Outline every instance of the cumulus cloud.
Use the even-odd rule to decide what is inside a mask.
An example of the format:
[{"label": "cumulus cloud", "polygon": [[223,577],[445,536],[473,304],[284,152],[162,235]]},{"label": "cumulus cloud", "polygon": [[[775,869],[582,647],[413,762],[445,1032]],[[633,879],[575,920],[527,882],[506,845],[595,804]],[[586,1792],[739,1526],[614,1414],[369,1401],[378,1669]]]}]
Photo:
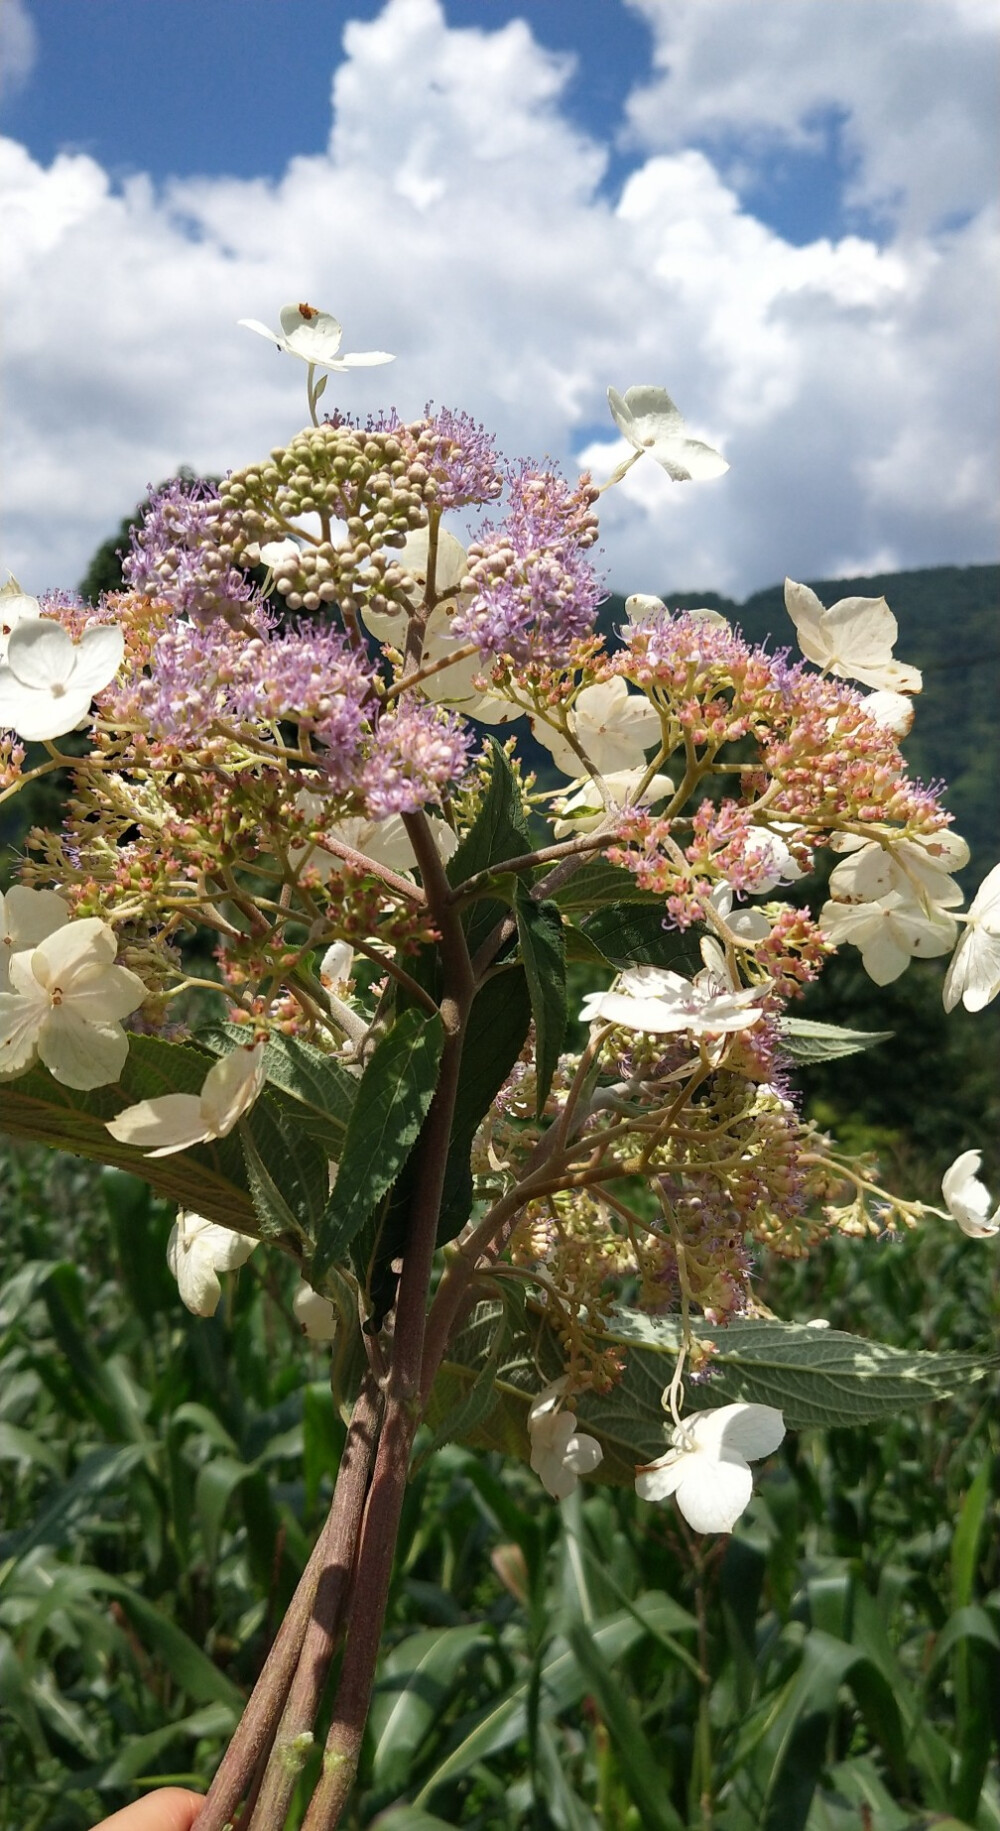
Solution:
[{"label": "cumulus cloud", "polygon": [[[723,449],[733,469],[711,485],[674,485],[644,462],[604,502],[606,565],[616,589],[656,591],[684,584],[745,592],[781,576],[991,558],[997,548],[990,465],[996,441],[989,408],[997,222],[970,167],[940,228],[938,207],[915,206],[881,244],[857,234],[795,247],[750,213],[694,117],[693,70],[703,17],[724,18],[733,0],[672,0],[657,23],[660,65],[630,108],[636,165],[617,198],[603,187],[609,149],[581,132],[563,107],[571,62],[540,47],[522,21],[494,31],[448,27],[439,0],[391,0],[373,21],[349,23],[333,80],[329,146],[292,161],[279,180],[208,177],[156,186],[138,177],[118,188],[91,158],[65,153],[44,169],[13,141],[0,142],[0,188],[8,219],[7,560],[27,589],[70,582],[147,484],[186,462],[207,473],[245,462],[292,432],[305,416],[301,367],[234,325],[244,315],[272,322],[286,299],[309,299],[343,320],[346,347],[395,350],[394,367],[332,378],[325,400],[360,413],[390,401],[408,416],[430,399],[468,409],[496,429],[507,452],[591,462],[602,478],[619,458],[603,391],[645,382],[669,387],[696,433]],[[651,96],[673,82],[692,116],[679,140],[662,141]],[[788,116],[807,123],[812,94],[802,73]],[[936,10],[976,22],[976,0],[939,0]],[[876,0],[840,0],[844,8],[910,18]],[[666,23],[691,52],[666,68]],[[854,61],[859,111],[870,87],[857,41]],[[762,0],[768,16],[810,10]],[[742,122],[751,104],[718,100]]]},{"label": "cumulus cloud", "polygon": [[627,0],[648,22],[654,35],[654,78],[629,97],[628,114],[635,141],[647,148],[680,148],[699,136],[709,143],[739,141],[739,166],[752,172],[755,155],[779,143],[802,150],[819,146],[832,118],[840,124],[849,172],[844,199],[916,232],[978,210],[995,198],[998,16],[993,0],[835,0],[753,0]]},{"label": "cumulus cloud", "polygon": [[18,92],[25,85],[35,64],[37,52],[37,37],[34,25],[22,0],[0,0],[0,100]]}]

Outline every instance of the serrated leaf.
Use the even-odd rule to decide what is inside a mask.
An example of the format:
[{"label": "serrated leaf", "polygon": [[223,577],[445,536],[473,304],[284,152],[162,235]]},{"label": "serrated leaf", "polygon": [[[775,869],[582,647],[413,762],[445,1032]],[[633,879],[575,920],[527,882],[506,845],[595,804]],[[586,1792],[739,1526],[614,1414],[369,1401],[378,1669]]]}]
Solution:
[{"label": "serrated leaf", "polygon": [[890,1031],[880,1032],[859,1031],[823,1022],[786,1016],[780,1019],[783,1049],[796,1061],[804,1064],[835,1060],[861,1052],[878,1044],[892,1039],[894,1033]]},{"label": "serrated leaf", "polygon": [[[713,1345],[710,1380],[696,1389],[691,1408],[706,1409],[736,1401],[763,1403],[781,1410],[790,1429],[868,1424],[895,1417],[899,1411],[946,1397],[987,1377],[990,1362],[974,1355],[902,1351],[843,1333],[778,1322],[744,1321],[722,1329],[699,1325],[694,1336]],[[626,1348],[623,1377],[609,1392],[580,1394],[573,1403],[582,1427],[600,1440],[605,1456],[592,1480],[631,1485],[637,1464],[654,1460],[666,1447],[666,1423],[660,1397],[671,1376],[681,1338],[680,1320],[620,1311],[609,1317],[606,1344]],[[532,1397],[563,1369],[562,1351],[540,1317],[529,1306],[527,1331],[513,1331],[500,1359],[495,1380],[496,1404],[478,1418],[465,1439],[476,1446],[528,1459],[527,1413]],[[449,1347],[431,1399],[427,1420],[433,1425],[457,1405],[473,1383],[490,1342],[499,1306],[489,1301],[478,1306]]]},{"label": "serrated leaf", "polygon": [[[338,1059],[300,1038],[272,1036],[264,1046],[264,1065],[267,1085],[289,1098],[297,1129],[321,1143],[328,1157],[338,1158],[360,1081]],[[246,1041],[246,1029],[226,1022],[198,1030],[198,1040],[220,1057]]]},{"label": "serrated leaf", "polygon": [[312,1267],[314,1278],[320,1279],[328,1266],[342,1260],[370,1214],[398,1176],[416,1140],[434,1094],[443,1042],[443,1027],[440,1017],[412,1008],[404,1012],[376,1048],[364,1072],[347,1128],[336,1183],[319,1227]]},{"label": "serrated leaf", "polygon": [[567,1024],[566,955],[562,918],[554,902],[535,902],[526,885],[518,885],[515,903],[520,946],[535,1026],[536,1042],[536,1114],[541,1115],[564,1044]]},{"label": "serrated leaf", "polygon": [[[446,868],[451,885],[457,886],[507,859],[531,853],[533,842],[523,811],[518,785],[505,752],[497,740],[490,738],[488,742],[492,757],[490,783],[474,823],[457,848]],[[474,953],[508,912],[508,902],[498,900],[498,886],[495,882],[488,893],[470,902],[463,912],[463,919],[470,953]],[[504,886],[508,895],[513,896],[513,881]]]},{"label": "serrated leaf", "polygon": [[662,967],[683,965],[696,960],[697,948],[691,936],[665,926],[666,914],[664,900],[658,899],[655,904],[640,906],[630,903],[609,904],[599,909],[582,923],[582,930],[611,962],[619,968],[634,964],[649,964]]},{"label": "serrated leaf", "polygon": [[611,864],[601,856],[584,858],[554,897],[562,909],[591,912],[604,905],[635,904],[659,908],[662,916],[664,899],[659,894],[641,889],[633,873],[622,867]]},{"label": "serrated leaf", "polygon": [[456,1236],[468,1218],[472,1208],[473,1185],[469,1159],[475,1132],[518,1058],[528,1033],[531,1009],[525,974],[522,967],[507,968],[486,981],[473,1002],[463,1046],[462,1063],[442,1199],[437,1240],[440,1246]]},{"label": "serrated leaf", "polygon": [[283,1241],[289,1246],[309,1250],[317,1234],[329,1201],[329,1167],[326,1153],[315,1138],[303,1135],[291,1117],[269,1100],[258,1100],[249,1115],[240,1122],[239,1130],[246,1164],[247,1178],[262,1240]]}]

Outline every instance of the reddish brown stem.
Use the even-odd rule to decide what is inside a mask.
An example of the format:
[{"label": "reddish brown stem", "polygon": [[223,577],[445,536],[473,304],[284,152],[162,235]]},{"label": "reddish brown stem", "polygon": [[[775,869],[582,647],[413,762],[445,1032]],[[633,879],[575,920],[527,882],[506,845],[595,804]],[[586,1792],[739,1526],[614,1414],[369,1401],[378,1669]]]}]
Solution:
[{"label": "reddish brown stem", "polygon": [[375,1385],[369,1375],[359,1393],[345,1443],[329,1514],[232,1740],[196,1819],[194,1831],[224,1831],[247,1791],[260,1758],[270,1744],[294,1679],[321,1587],[323,1612],[339,1607],[346,1585],[373,1459],[380,1401]]}]

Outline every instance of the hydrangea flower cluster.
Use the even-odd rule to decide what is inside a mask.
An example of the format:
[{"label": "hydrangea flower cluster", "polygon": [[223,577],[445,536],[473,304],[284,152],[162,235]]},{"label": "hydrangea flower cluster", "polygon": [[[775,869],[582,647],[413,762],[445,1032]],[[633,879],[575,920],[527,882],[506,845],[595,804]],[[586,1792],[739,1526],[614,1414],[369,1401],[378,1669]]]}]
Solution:
[{"label": "hydrangea flower cluster", "polygon": [[[317,419],[325,373],[391,360],[381,352],[342,357],[337,320],[303,304],[282,308],[280,332],[244,321],[308,365],[311,424],[216,486],[175,480],[151,500],[124,567],[125,588],[95,608],[0,591],[0,793],[52,768],[72,768],[76,785],[61,834],[41,835],[0,909],[0,1077],[46,1072],[76,1091],[118,1086],[122,1111],[102,1125],[107,1149],[156,1177],[158,1160],[241,1145],[248,1166],[241,1227],[201,1209],[196,1180],[169,1247],[185,1304],[206,1315],[260,1237],[278,1241],[304,1275],[293,1314],[316,1339],[334,1340],[354,1305],[369,1349],[393,1309],[404,1355],[408,1267],[421,1260],[425,1303],[436,1240],[457,1236],[461,1277],[528,1291],[563,1373],[540,1361],[523,1428],[532,1467],[557,1499],[602,1467],[602,1442],[577,1423],[588,1396],[614,1390],[626,1360],[613,1320],[626,1295],[646,1319],[679,1325],[680,1363],[696,1364],[695,1313],[714,1327],[754,1314],[753,1253],[800,1253],[827,1228],[916,1224],[924,1213],[852,1168],[803,1116],[791,1083],[789,1008],[838,946],[852,946],[880,985],[920,958],[953,953],[944,1002],[979,1009],[1000,991],[999,866],[966,911],[956,875],[969,855],[935,792],[910,779],[899,747],[921,676],[893,656],[897,625],[884,600],[848,599],[827,609],[807,586],[788,581],[786,603],[802,657],[750,644],[715,611],[672,613],[659,599],[636,595],[615,638],[598,636],[597,487],[526,462],[505,463],[485,430],[461,411]],[[784,1427],[771,1408],[739,1403],[683,1417],[672,1382],[667,1452],[638,1471],[639,1494],[676,1502],[695,1530],[729,1530],[750,1498],[750,1462],[778,1447]],[[726,460],[687,430],[663,389],[609,394],[632,464],[647,454],[675,483],[719,478]],[[332,1160],[309,1212],[285,1212],[260,1168],[266,1127],[285,1124],[309,1062],[309,1137]],[[972,1148],[944,1175],[944,1212],[972,1239],[998,1232]],[[130,1058],[130,1033],[201,1049],[202,1077],[155,1093]],[[408,1231],[362,1266],[361,1188],[373,1214],[387,1200],[409,1203]],[[364,1124],[395,1101],[409,1144],[387,1184]],[[566,958],[587,960],[596,980],[578,1012],[583,1043],[567,1049]],[[516,739],[525,719],[552,762],[540,783],[519,766]],[[819,908],[809,882],[823,850],[836,860]],[[81,727],[86,754],[65,756],[55,741]],[[209,993],[227,1032],[198,1030]]]}]

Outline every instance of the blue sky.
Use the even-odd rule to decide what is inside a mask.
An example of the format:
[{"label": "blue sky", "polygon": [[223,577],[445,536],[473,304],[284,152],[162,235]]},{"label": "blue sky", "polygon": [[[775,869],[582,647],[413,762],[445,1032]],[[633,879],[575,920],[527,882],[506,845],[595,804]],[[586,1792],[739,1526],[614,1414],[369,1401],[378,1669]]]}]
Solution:
[{"label": "blue sky", "polygon": [[732,471],[716,484],[677,487],[644,463],[605,501],[604,544],[610,582],[620,590],[710,587],[740,594],[777,579],[996,557],[997,12],[992,0],[543,0],[0,0],[0,50],[6,75],[0,189],[9,231],[5,279],[7,504],[1,554],[29,589],[76,580],[92,550],[147,486],[183,463],[215,473],[266,449],[303,414],[301,375],[234,324],[243,315],[273,322],[286,299],[311,298],[344,320],[345,347],[393,349],[394,367],[338,379],[338,404],[355,412],[390,402],[415,413],[428,398],[467,408],[495,428],[505,448],[608,474],[621,454],[605,405],[606,386],[667,385],[697,432],[725,450]]}]

